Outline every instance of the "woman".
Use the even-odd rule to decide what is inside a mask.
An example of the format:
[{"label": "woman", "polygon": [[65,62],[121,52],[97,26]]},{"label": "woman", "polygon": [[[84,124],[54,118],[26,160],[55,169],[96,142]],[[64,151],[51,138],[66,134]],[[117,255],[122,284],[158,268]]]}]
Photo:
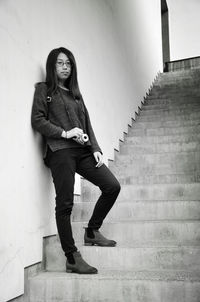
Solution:
[{"label": "woman", "polygon": [[[88,273],[97,273],[97,269],[91,266],[84,261],[76,246],[73,238],[70,217],[73,205],[74,181],[76,172],[100,188],[102,193],[97,202],[87,228],[85,228],[84,241],[85,245],[116,246],[116,241],[105,238],[99,231],[104,219],[113,205],[120,191],[120,184],[103,162],[103,156],[94,134],[90,120],[89,115],[80,92],[77,79],[77,71],[75,59],[73,55],[68,49],[61,47],[52,50],[48,56],[46,66],[46,82],[36,84],[32,113],[32,125],[34,129],[41,133],[44,138],[45,144],[45,152],[44,156],[45,162],[51,170],[56,193],[56,202],[55,213],[58,232],[62,248],[66,257],[66,271],[83,274]],[[82,134],[86,134],[85,138]]]}]

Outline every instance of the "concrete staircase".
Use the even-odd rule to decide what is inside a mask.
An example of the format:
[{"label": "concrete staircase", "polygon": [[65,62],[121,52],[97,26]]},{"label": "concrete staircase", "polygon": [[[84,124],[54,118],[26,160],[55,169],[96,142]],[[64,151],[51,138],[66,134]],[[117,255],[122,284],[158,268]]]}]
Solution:
[{"label": "concrete staircase", "polygon": [[29,279],[29,302],[155,302],[200,302],[200,131],[200,69],[184,71],[160,74],[156,80],[137,117],[124,138],[124,142],[120,142],[120,150],[115,152],[115,160],[109,162],[109,167],[117,177],[122,185],[122,189],[118,200],[107,217],[101,231],[107,236],[116,240],[118,244],[115,248],[89,247],[83,246],[83,228],[92,212],[99,190],[85,180],[82,181],[82,192],[81,199],[75,203],[72,220],[73,224],[74,235],[84,259],[99,269],[99,275],[86,275],[66,274],[65,269],[65,258],[61,249],[58,236],[52,236],[45,239],[44,244],[44,271]]}]

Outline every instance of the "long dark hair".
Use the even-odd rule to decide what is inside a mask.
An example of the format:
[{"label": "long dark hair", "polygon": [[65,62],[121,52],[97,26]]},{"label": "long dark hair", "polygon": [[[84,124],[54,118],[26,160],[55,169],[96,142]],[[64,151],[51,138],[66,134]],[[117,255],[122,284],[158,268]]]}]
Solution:
[{"label": "long dark hair", "polygon": [[57,77],[55,71],[55,67],[58,55],[61,53],[63,53],[68,57],[71,64],[71,73],[69,77],[65,82],[66,89],[67,87],[74,98],[79,100],[83,98],[82,97],[79,88],[77,77],[77,71],[76,62],[74,56],[71,51],[63,47],[59,47],[52,50],[49,54],[47,58],[46,67],[46,78],[47,90],[47,94],[51,97],[56,90],[57,88]]}]

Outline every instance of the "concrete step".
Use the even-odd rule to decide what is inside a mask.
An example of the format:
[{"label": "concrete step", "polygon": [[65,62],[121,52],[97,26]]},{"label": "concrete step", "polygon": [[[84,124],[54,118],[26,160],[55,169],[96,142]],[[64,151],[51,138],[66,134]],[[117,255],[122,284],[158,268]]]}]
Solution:
[{"label": "concrete step", "polygon": [[[140,185],[124,185],[121,187],[121,191],[118,197],[118,202],[129,202],[143,200],[143,201],[154,200],[175,200],[182,201],[186,200],[200,201],[200,183],[193,183],[191,184],[162,184]],[[82,194],[81,195],[81,201],[86,202],[92,202],[97,200],[100,195],[100,191],[97,187],[92,184],[88,183],[84,185]]]},{"label": "concrete step", "polygon": [[191,103],[176,104],[178,103],[172,104],[174,103],[168,104],[161,104],[163,103],[152,105],[148,104],[148,102],[142,106],[142,111],[154,111],[167,110],[171,111],[174,110],[180,110],[178,109],[185,110],[200,110],[200,102],[196,103]]},{"label": "concrete step", "polygon": [[119,164],[124,164],[131,165],[132,163],[135,164],[135,162],[141,162],[141,164],[164,164],[173,164],[176,162],[182,164],[187,164],[188,162],[197,164],[197,166],[200,162],[200,153],[197,151],[192,152],[194,151],[190,152],[182,152],[170,153],[172,152],[161,154],[163,153],[145,154],[139,154],[135,153],[135,154],[124,155],[119,152],[115,152],[115,161],[111,162],[110,163],[109,167],[114,167],[118,165]]},{"label": "concrete step", "polygon": [[161,120],[153,121],[141,121],[141,119],[134,122],[133,123],[133,127],[132,125],[133,130],[136,129],[141,129],[160,128],[165,128],[163,127],[172,128],[187,127],[194,126],[192,127],[198,126],[200,125],[200,121],[199,119],[187,120],[165,120],[159,121]]},{"label": "concrete step", "polygon": [[166,176],[175,175],[179,176],[188,175],[194,175],[197,182],[198,181],[200,172],[200,152],[181,152],[179,153],[169,153],[161,154],[163,153],[147,154],[149,153],[144,154],[136,153],[125,155],[119,153],[115,153],[115,161],[109,163],[109,168],[117,178],[122,177],[128,177],[151,176],[155,175],[160,176]]},{"label": "concrete step", "polygon": [[200,91],[199,87],[193,83],[192,84],[184,85],[186,86],[180,85],[171,85],[163,86],[155,85],[155,83],[150,91],[150,94],[162,94],[162,93],[170,95],[173,94],[178,94],[187,93],[187,92],[192,94],[195,93],[199,93]]},{"label": "concrete step", "polygon": [[181,108],[163,109],[165,108],[160,109],[148,110],[143,110],[143,107],[142,110],[140,112],[140,116],[151,116],[153,117],[158,116],[161,118],[167,116],[183,116],[188,115],[190,116],[195,113],[200,112],[200,106],[195,106],[195,108]]},{"label": "concrete step", "polygon": [[128,143],[128,148],[126,144],[120,146],[120,153],[123,154],[145,153],[150,153],[148,154],[156,153],[160,153],[165,154],[163,153],[178,152],[184,152],[199,151],[200,149],[200,143],[195,141],[190,141],[192,142],[184,143],[179,142],[173,143],[161,143],[157,144],[153,143],[144,143],[146,142],[139,144],[132,144]]},{"label": "concrete step", "polygon": [[200,272],[170,271],[163,272],[149,271],[136,272],[130,271],[116,271],[100,270],[98,274],[94,275],[85,275],[71,274],[63,272],[43,272],[36,276],[29,278],[29,284],[30,302],[106,302],[142,302],[146,301],[151,302],[199,302],[200,292]]},{"label": "concrete step", "polygon": [[172,81],[181,82],[179,81],[184,82],[188,80],[192,81],[199,78],[200,74],[200,70],[197,66],[195,69],[175,70],[177,71],[170,72],[160,73],[157,78],[157,80],[161,80],[165,82],[165,83],[170,80]]},{"label": "concrete step", "polygon": [[196,95],[181,95],[177,96],[173,95],[165,95],[163,94],[158,96],[148,95],[146,96],[145,101],[150,104],[177,104],[175,105],[182,104],[198,104],[200,99],[200,96]]},{"label": "concrete step", "polygon": [[[120,247],[130,247],[163,246],[178,246],[176,245],[185,246],[200,246],[199,234],[200,234],[200,220],[183,220],[185,221],[177,220],[156,220],[154,221],[142,220],[140,221],[136,221],[105,222],[101,228],[102,233],[107,237],[117,241],[117,245]],[[72,227],[75,241],[78,246],[83,245],[84,231],[83,227],[87,226],[87,222],[72,222]]]},{"label": "concrete step", "polygon": [[190,80],[189,79],[182,82],[183,81],[178,82],[176,81],[166,82],[158,83],[157,79],[156,81],[155,81],[153,86],[152,89],[166,89],[168,92],[168,89],[184,89],[190,87],[190,89],[193,88],[197,89],[198,81]]},{"label": "concrete step", "polygon": [[117,164],[111,168],[111,170],[115,176],[133,176],[154,175],[181,175],[179,174],[185,175],[185,173],[191,174],[192,173],[200,173],[200,163],[196,164],[197,163],[188,163],[183,165],[180,163],[176,163],[166,164],[168,163],[158,164],[137,163],[132,162],[130,165],[125,163],[121,163]]},{"label": "concrete step", "polygon": [[173,81],[173,83],[180,82],[185,83],[186,81],[190,81],[192,82],[196,80],[198,81],[200,76],[200,69],[198,68],[194,68],[196,69],[179,70],[173,71],[172,72],[160,73],[157,78],[158,81],[162,81],[165,83],[167,83],[169,81]]},{"label": "concrete step", "polygon": [[177,89],[173,90],[168,88],[169,89],[163,89],[157,90],[159,89],[149,91],[149,92],[147,95],[148,97],[153,98],[165,98],[163,97],[169,98],[173,98],[190,97],[200,97],[200,89],[192,89],[188,88],[182,89]]},{"label": "concrete step", "polygon": [[161,86],[154,84],[152,88],[150,89],[150,93],[164,93],[162,92],[169,94],[169,95],[174,93],[176,94],[188,92],[191,93],[199,93],[200,91],[200,89],[198,85],[197,86],[194,82],[189,84],[189,82],[186,86],[178,85],[173,85]]},{"label": "concrete step", "polygon": [[[145,174],[133,175],[132,170],[126,171],[126,173],[120,168],[118,169],[112,168],[115,167],[115,162],[111,161],[110,161],[108,166],[117,178],[121,185],[136,185],[165,184],[184,184],[199,183],[200,181],[200,172],[196,171],[188,172],[186,171],[183,173],[174,172],[170,174],[151,174],[151,172]],[[94,189],[96,190],[100,193],[99,189]]]},{"label": "concrete step", "polygon": [[[133,221],[144,220],[193,220],[200,219],[200,201],[155,201],[135,201],[119,203],[117,201],[105,219],[105,222]],[[78,202],[74,204],[71,220],[75,222],[88,221],[92,214],[94,207],[94,202]]]},{"label": "concrete step", "polygon": [[199,183],[196,183],[192,184],[183,184],[155,185],[136,185],[138,186],[126,185],[122,186],[122,187],[118,200],[122,201],[143,200],[189,200],[198,201],[200,198],[200,185]]},{"label": "concrete step", "polygon": [[[195,246],[193,247],[146,247],[115,247],[113,248],[96,246],[90,247],[83,246],[78,248],[85,261],[91,265],[100,269],[108,269],[110,270],[115,269],[124,271],[127,270],[137,271],[150,270],[160,270],[158,271],[167,270],[177,270],[200,271],[200,247]],[[44,242],[45,250],[44,248],[45,256],[45,267],[46,271],[59,272],[65,271],[66,258],[63,252],[59,241],[50,243],[48,239],[48,243]]]},{"label": "concrete step", "polygon": [[192,97],[200,97],[200,90],[198,91],[192,91],[194,92],[186,90],[185,92],[177,92],[171,93],[173,92],[169,93],[157,92],[151,93],[151,91],[148,95],[148,99],[161,98],[159,99],[168,98],[176,98],[174,99],[178,98],[187,97],[187,98]]},{"label": "concrete step", "polygon": [[194,141],[200,142],[200,133],[190,134],[185,134],[171,135],[159,136],[161,135],[155,136],[131,136],[128,135],[123,143],[122,141],[120,145],[127,145],[128,148],[130,143],[131,145],[135,144],[148,143],[153,143],[157,144],[164,143],[188,143]]},{"label": "concrete step", "polygon": [[178,70],[171,72],[160,73],[157,78],[157,80],[162,81],[166,83],[168,81],[184,82],[187,80],[193,81],[194,79],[198,80],[200,76],[200,69],[198,68],[194,68],[196,69]]},{"label": "concrete step", "polygon": [[145,98],[145,104],[148,105],[163,105],[180,106],[189,104],[192,105],[199,105],[200,99],[200,97],[198,96],[187,96],[175,97],[171,96],[158,98],[149,97],[149,96]]},{"label": "concrete step", "polygon": [[134,185],[138,185],[145,184],[143,185],[158,184],[177,184],[198,183],[200,182],[200,173],[196,172],[190,173],[178,174],[158,175],[145,175],[133,176],[131,175],[132,173],[124,175],[119,173],[115,174],[117,178],[121,185],[130,185],[130,184]]},{"label": "concrete step", "polygon": [[182,79],[184,78],[176,79],[177,78],[163,80],[162,78],[159,78],[154,81],[154,85],[160,87],[160,88],[175,87],[180,87],[180,88],[184,87],[188,87],[197,86],[199,84],[199,80],[200,80],[199,76],[195,78],[190,78]]},{"label": "concrete step", "polygon": [[191,87],[197,88],[199,84],[200,78],[195,78],[197,79],[187,79],[183,81],[182,78],[180,81],[176,79],[166,81],[161,81],[157,80],[155,81],[153,86],[152,89],[154,88],[163,89],[181,89],[185,89],[186,87],[193,88]]},{"label": "concrete step", "polygon": [[185,120],[185,121],[189,120],[193,120],[192,121],[196,119],[200,122],[200,112],[195,112],[183,114],[176,114],[178,115],[171,113],[172,114],[160,113],[160,115],[155,114],[151,115],[150,114],[146,115],[141,111],[139,116],[138,117],[138,121],[161,121],[180,121]]},{"label": "concrete step", "polygon": [[185,175],[185,173],[192,174],[192,173],[196,174],[200,174],[200,162],[197,167],[195,163],[191,164],[189,163],[182,165],[181,163],[179,164],[175,163],[174,166],[172,162],[172,164],[166,164],[164,163],[159,165],[159,164],[132,163],[131,165],[121,163],[109,169],[113,172],[112,173],[117,177],[120,176],[127,177],[125,176],[130,176],[137,177],[135,176],[156,175]]},{"label": "concrete step", "polygon": [[129,128],[128,135],[129,136],[152,136],[179,135],[186,135],[184,134],[193,135],[198,134],[200,130],[200,125],[188,126],[174,127],[176,128],[169,127],[151,128],[135,128],[135,124],[134,122],[134,126]]}]

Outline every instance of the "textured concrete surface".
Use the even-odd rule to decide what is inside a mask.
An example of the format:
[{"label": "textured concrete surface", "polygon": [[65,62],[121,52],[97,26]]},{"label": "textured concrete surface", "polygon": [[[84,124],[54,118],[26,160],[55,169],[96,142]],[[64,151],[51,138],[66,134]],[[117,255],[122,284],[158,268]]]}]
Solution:
[{"label": "textured concrete surface", "polygon": [[[169,200],[165,202],[161,201],[136,201],[116,203],[105,219],[105,222],[126,221],[154,220],[175,220],[183,220],[200,219],[200,201],[171,201]],[[80,202],[74,204],[72,215],[72,221],[88,221],[92,213],[94,206],[94,202],[86,202],[84,203]]]},{"label": "textured concrete surface", "polygon": [[[167,248],[163,242],[163,246],[157,246],[159,247],[145,245],[145,247],[140,246],[130,247],[125,246],[123,247],[108,248],[104,247],[92,247],[80,246],[79,249],[85,260],[90,264],[101,269],[119,270],[126,271],[145,271],[143,270],[154,271],[179,270],[191,271],[200,270],[200,246],[168,246]],[[45,262],[47,271],[65,271],[65,256],[64,256],[60,246],[60,242],[58,241],[49,242],[45,248]]]},{"label": "textured concrete surface", "polygon": [[30,279],[31,288],[30,293],[30,302],[86,302],[90,301],[107,302],[144,302],[181,302],[199,302],[200,292],[199,273],[175,272],[170,271],[163,274],[160,272],[138,272],[100,271],[98,275],[88,276],[89,275],[79,276],[74,274],[58,273],[41,273],[38,277]]},{"label": "textured concrete surface", "polygon": [[[135,221],[105,222],[101,228],[102,233],[106,236],[117,241],[119,246],[131,246],[133,247],[149,245],[154,246],[164,246],[191,245],[200,246],[200,220],[156,220],[154,221],[142,220],[139,221]],[[80,244],[83,244],[84,231],[83,226],[87,226],[87,222],[73,222],[72,224],[74,235],[75,241]]]},{"label": "textured concrete surface", "polygon": [[[189,200],[198,201],[200,194],[200,183],[180,184],[165,184],[133,185],[123,185],[117,202],[126,202],[136,200],[134,201],[141,200]],[[82,196],[82,201],[96,201],[100,194],[98,191],[94,191],[91,195],[88,189],[88,192]]]}]

